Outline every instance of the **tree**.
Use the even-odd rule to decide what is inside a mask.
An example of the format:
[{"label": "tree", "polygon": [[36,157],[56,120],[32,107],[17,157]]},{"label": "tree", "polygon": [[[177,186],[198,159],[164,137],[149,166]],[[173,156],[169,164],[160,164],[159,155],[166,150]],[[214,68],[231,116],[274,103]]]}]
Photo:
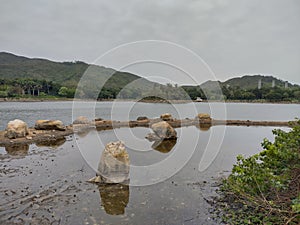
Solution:
[{"label": "tree", "polygon": [[67,97],[68,93],[68,88],[63,86],[63,87],[60,88],[58,94],[63,97]]}]

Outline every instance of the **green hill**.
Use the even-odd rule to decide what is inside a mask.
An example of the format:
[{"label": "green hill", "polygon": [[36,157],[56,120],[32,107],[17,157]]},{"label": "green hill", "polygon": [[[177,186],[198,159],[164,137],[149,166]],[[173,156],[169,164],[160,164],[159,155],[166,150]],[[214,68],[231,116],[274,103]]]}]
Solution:
[{"label": "green hill", "polygon": [[[4,52],[0,52],[0,97],[36,96],[41,93],[53,95],[58,95],[66,97],[73,97],[76,89],[79,97],[94,98],[98,95],[98,98],[140,98],[159,95],[162,98],[169,99],[179,99],[186,98],[186,94],[174,87],[169,85],[164,85],[153,82],[131,73],[113,70],[113,69],[95,65],[90,65],[86,63],[78,61],[74,62],[54,62],[49,60],[23,57]],[[84,80],[78,88],[77,86],[84,73],[89,73],[89,78]]]},{"label": "green hill", "polygon": [[[55,62],[43,59],[34,59],[14,55],[10,53],[0,52],[0,78],[5,79],[30,78],[32,79],[43,80],[43,79],[61,84],[62,86],[75,87],[84,73],[90,65],[80,61],[74,62]],[[133,74],[114,71],[113,69],[102,67],[96,65],[97,75],[102,76],[113,74],[115,74],[111,81],[113,81],[113,85],[124,85],[124,83],[132,81],[141,77],[139,77]]]},{"label": "green hill", "polygon": [[[113,70],[102,66],[92,65],[79,61],[71,62],[54,62],[46,59],[30,58],[15,55],[10,53],[0,52],[0,97],[18,97],[46,96],[50,95],[66,97],[73,97],[76,90],[79,97],[88,98],[113,99],[115,98],[132,99],[148,98],[153,99],[157,98],[174,100],[175,99],[196,99],[198,96],[204,99],[215,100],[225,99],[232,100],[253,100],[284,101],[300,101],[300,86],[276,78],[272,76],[254,75],[248,75],[240,77],[232,78],[223,82],[219,81],[207,81],[197,86],[174,86],[170,84],[165,85],[156,83],[131,73]],[[80,83],[81,85],[77,86],[84,73],[90,74],[89,78]],[[261,88],[257,88],[259,83]]]}]

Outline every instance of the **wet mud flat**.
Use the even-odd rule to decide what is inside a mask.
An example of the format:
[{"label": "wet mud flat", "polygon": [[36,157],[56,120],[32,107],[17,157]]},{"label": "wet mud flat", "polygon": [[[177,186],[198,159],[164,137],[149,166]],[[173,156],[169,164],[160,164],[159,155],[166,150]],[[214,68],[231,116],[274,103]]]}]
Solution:
[{"label": "wet mud flat", "polygon": [[[209,180],[202,178],[182,181],[182,175],[179,174],[159,184],[143,187],[132,187],[125,184],[97,185],[85,182],[96,174],[85,162],[76,146],[74,135],[67,135],[65,140],[56,143],[32,144],[27,147],[15,147],[9,150],[1,148],[0,163],[0,224],[141,224],[197,224],[217,224],[211,218],[209,211],[210,206],[205,199],[214,194],[214,179]],[[194,170],[188,173],[198,173]],[[189,172],[192,168],[186,168]]]},{"label": "wet mud flat", "polygon": [[[126,184],[103,184],[97,185],[86,182],[96,174],[84,160],[77,146],[76,139],[83,141],[96,130],[98,135],[106,137],[104,143],[110,142],[113,138],[113,134],[117,129],[128,135],[132,126],[143,138],[149,133],[151,124],[161,121],[158,119],[145,120],[138,121],[98,121],[93,124],[89,124],[77,126],[67,126],[66,131],[45,130],[37,131],[30,127],[29,135],[23,138],[11,139],[5,138],[2,131],[3,137],[0,141],[0,224],[142,224],[193,224],[218,224],[218,221],[212,219],[210,199],[216,195],[217,184],[219,181],[218,164],[214,164],[213,172],[200,174],[197,168],[211,129],[218,129],[219,125],[227,125],[248,127],[255,126],[290,126],[289,122],[220,121],[210,119],[201,121],[194,119],[172,120],[167,122],[175,128],[188,129],[189,135],[184,137],[191,139],[185,140],[187,144],[179,151],[184,152],[186,148],[195,147],[196,151],[191,159],[180,171],[170,178],[160,183],[148,186],[133,187]],[[144,140],[143,146],[148,145],[152,148],[150,155],[155,159],[161,160],[171,154],[176,143],[173,139],[156,145]],[[139,152],[135,161],[143,165],[149,165],[149,159]],[[188,146],[199,135],[200,140],[196,142],[196,146]],[[234,137],[241,134],[239,130],[235,130]],[[228,157],[228,152],[224,152],[222,160]],[[256,135],[262,137],[256,131],[249,136]],[[230,160],[226,163],[231,166],[232,162]],[[250,127],[248,132],[254,132]],[[131,139],[125,138],[126,143]]]}]

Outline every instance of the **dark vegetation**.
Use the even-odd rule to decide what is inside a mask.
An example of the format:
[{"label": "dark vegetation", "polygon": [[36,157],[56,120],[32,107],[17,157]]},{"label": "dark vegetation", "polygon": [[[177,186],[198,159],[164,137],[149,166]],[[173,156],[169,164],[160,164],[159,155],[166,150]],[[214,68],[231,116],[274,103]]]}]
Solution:
[{"label": "dark vegetation", "polygon": [[220,208],[223,215],[223,222],[230,224],[300,224],[300,119],[290,132],[280,130],[274,130],[275,139],[274,144],[265,139],[262,144],[264,150],[257,154],[247,158],[240,155],[237,158],[237,164],[233,167],[231,175],[224,181],[221,187],[222,196],[217,204]]},{"label": "dark vegetation", "polygon": [[[289,83],[270,76],[255,75],[253,76],[242,76],[244,77],[230,79],[224,82],[216,81],[208,81],[198,86],[183,86],[183,87],[191,97],[193,99],[200,97],[204,99],[215,100],[228,100],[251,101],[257,100],[266,101],[272,101],[276,102],[280,101],[295,102],[300,102],[300,86]],[[259,89],[258,84],[261,80],[261,86]]]},{"label": "dark vegetation", "polygon": [[[197,86],[181,86],[169,84],[164,85],[149,81],[131,73],[116,71],[112,69],[99,66],[91,66],[81,61],[69,62],[54,62],[42,59],[32,59],[15,55],[8,53],[0,53],[0,98],[31,97],[51,98],[52,97],[62,97],[73,98],[77,88],[77,97],[105,99],[113,99],[117,98],[126,99],[144,99],[149,96],[159,99],[178,100],[185,100],[190,99],[195,100],[198,96],[204,100],[227,100],[250,101],[272,101],[276,102],[280,101],[295,102],[300,102],[300,86],[291,84],[275,78],[271,76],[265,76],[257,75],[231,79],[224,82],[216,81],[209,81]],[[83,84],[90,88],[80,87],[76,87],[84,72],[91,71],[95,74],[94,78]],[[261,88],[258,88],[258,84],[261,79]]]}]

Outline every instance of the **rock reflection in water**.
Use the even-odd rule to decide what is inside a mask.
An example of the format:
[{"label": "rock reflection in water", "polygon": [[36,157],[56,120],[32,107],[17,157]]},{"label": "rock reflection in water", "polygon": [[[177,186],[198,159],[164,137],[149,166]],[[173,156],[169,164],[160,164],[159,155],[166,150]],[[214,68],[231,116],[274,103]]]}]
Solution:
[{"label": "rock reflection in water", "polygon": [[27,144],[15,144],[13,145],[6,145],[5,148],[6,152],[10,155],[15,156],[26,156],[28,153],[29,149],[29,145]]},{"label": "rock reflection in water", "polygon": [[203,124],[199,123],[199,124],[195,126],[202,131],[208,131],[212,125],[210,124]]},{"label": "rock reflection in water", "polygon": [[40,140],[36,142],[36,146],[41,147],[51,147],[56,148],[62,145],[66,142],[66,138],[62,137],[64,138],[57,139],[41,140]]},{"label": "rock reflection in water", "polygon": [[75,131],[75,134],[82,138],[86,137],[89,133],[91,130],[90,128],[84,128],[86,129],[83,128],[79,129],[78,127]]},{"label": "rock reflection in water", "polygon": [[153,143],[151,147],[155,150],[156,150],[162,153],[167,153],[171,151],[176,144],[177,143],[177,139],[169,139],[165,140],[158,140]]},{"label": "rock reflection in water", "polygon": [[124,184],[100,184],[98,187],[101,199],[102,205],[103,206],[106,213],[112,215],[121,215],[125,213],[125,208],[127,205],[129,201],[129,186]]}]

